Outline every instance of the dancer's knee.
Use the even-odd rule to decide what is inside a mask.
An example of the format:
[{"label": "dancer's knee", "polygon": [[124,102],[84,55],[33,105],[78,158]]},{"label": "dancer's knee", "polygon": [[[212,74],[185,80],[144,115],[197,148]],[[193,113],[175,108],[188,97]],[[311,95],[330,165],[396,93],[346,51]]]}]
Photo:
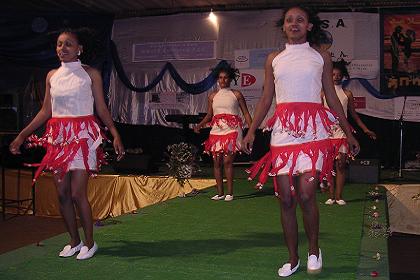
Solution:
[{"label": "dancer's knee", "polygon": [[225,167],[229,167],[232,168],[233,162],[233,158],[229,157],[225,157],[223,161],[225,166]]},{"label": "dancer's knee", "polygon": [[87,201],[87,198],[85,194],[81,191],[75,190],[76,191],[72,191],[72,195],[71,197],[74,204],[80,205],[86,201]]},{"label": "dancer's knee", "polygon": [[342,172],[344,172],[346,167],[346,155],[342,154],[340,154],[338,159],[336,161],[336,167],[337,171]]},{"label": "dancer's knee", "polygon": [[278,196],[279,201],[280,205],[281,208],[285,210],[290,210],[296,208],[296,202],[295,198],[291,195],[280,195],[282,196]]},{"label": "dancer's knee", "polygon": [[303,191],[304,192],[299,192],[298,197],[299,195],[299,201],[302,202],[300,203],[305,205],[307,204],[315,202],[315,193],[311,192],[307,192]]},{"label": "dancer's knee", "polygon": [[215,160],[213,161],[214,167],[214,168],[219,169],[222,167],[222,164],[220,160]]},{"label": "dancer's knee", "polygon": [[66,192],[58,192],[58,199],[60,204],[62,205],[67,203],[72,200],[72,198],[70,194]]}]

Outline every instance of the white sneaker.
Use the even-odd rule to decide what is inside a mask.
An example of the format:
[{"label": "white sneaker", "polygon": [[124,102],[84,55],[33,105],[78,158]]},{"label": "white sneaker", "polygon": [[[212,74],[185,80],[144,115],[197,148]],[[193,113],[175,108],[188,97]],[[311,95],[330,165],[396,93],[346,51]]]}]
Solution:
[{"label": "white sneaker", "polygon": [[291,268],[291,264],[289,263],[284,264],[278,271],[278,275],[281,277],[287,277],[291,275],[296,272],[300,265],[300,261],[299,259],[297,265],[293,268]]},{"label": "white sneaker", "polygon": [[213,200],[217,200],[215,201],[220,200],[221,200],[225,199],[225,195],[219,196],[220,195],[216,195],[210,198]]},{"label": "white sneaker", "polygon": [[94,255],[98,249],[96,242],[94,242],[94,244],[92,248],[90,249],[86,246],[84,246],[81,248],[79,253],[76,258],[79,260],[83,260],[88,259],[94,256]]},{"label": "white sneaker", "polygon": [[307,272],[310,274],[316,274],[321,272],[322,268],[322,258],[321,249],[319,249],[319,255],[317,259],[316,255],[309,255],[309,253],[308,253]]},{"label": "white sneaker", "polygon": [[336,201],[330,198],[331,199],[329,199],[326,201],[325,202],[326,205],[333,205]]},{"label": "white sneaker", "polygon": [[223,199],[226,201],[232,201],[233,199],[233,195],[225,195],[227,196]]},{"label": "white sneaker", "polygon": [[339,205],[346,205],[346,201],[345,201],[341,199],[339,200],[338,200],[335,202]]},{"label": "white sneaker", "polygon": [[73,256],[76,253],[80,251],[83,246],[83,242],[81,241],[78,245],[72,248],[71,245],[66,245],[59,254],[59,257],[64,257],[64,258]]}]

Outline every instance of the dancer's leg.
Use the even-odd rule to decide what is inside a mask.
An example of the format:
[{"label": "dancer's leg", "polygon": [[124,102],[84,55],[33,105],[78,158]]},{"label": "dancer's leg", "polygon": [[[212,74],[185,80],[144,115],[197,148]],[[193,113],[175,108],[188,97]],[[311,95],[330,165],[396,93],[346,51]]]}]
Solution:
[{"label": "dancer's leg", "polygon": [[[325,180],[323,182],[327,184],[328,184],[328,192],[329,199],[334,200],[335,200],[335,196],[336,182],[336,176],[333,176],[330,185],[329,182]],[[334,163],[335,167],[337,164],[337,160],[335,160]]]},{"label": "dancer's leg", "polygon": [[72,199],[78,210],[85,236],[85,246],[90,248],[94,245],[93,238],[93,225],[92,212],[90,204],[88,200],[87,191],[87,187],[89,176],[86,170],[73,170],[71,180],[71,191]]},{"label": "dancer's leg", "polygon": [[296,211],[297,201],[296,197],[291,194],[289,179],[287,175],[281,175],[274,178],[277,182],[279,196],[278,196],[280,205],[281,213],[281,221],[283,229],[284,237],[288,249],[289,255],[289,263],[291,263],[291,267],[295,267],[297,264],[299,258],[298,253],[298,227],[296,215]]},{"label": "dancer's leg", "polygon": [[336,162],[336,169],[335,198],[336,201],[342,199],[342,194],[345,182],[346,177],[345,179],[346,158],[347,158],[346,154],[342,153],[341,152]]},{"label": "dancer's leg", "polygon": [[233,195],[233,180],[234,174],[233,163],[235,156],[235,154],[229,154],[225,156],[224,156],[223,160],[225,175],[227,179],[227,194],[232,195]]},{"label": "dancer's leg", "polygon": [[302,209],[304,225],[305,230],[309,243],[309,254],[318,256],[319,252],[318,240],[319,232],[319,212],[316,199],[316,192],[318,184],[318,177],[313,178],[310,173],[304,173],[299,175],[297,179],[298,182],[297,187],[297,193],[298,201]]},{"label": "dancer's leg", "polygon": [[66,173],[63,179],[59,179],[58,175],[54,175],[54,181],[57,191],[59,203],[59,208],[65,224],[67,230],[70,236],[70,241],[69,245],[73,247],[77,246],[80,242],[80,238],[77,225],[76,214],[73,203],[72,199],[71,188],[71,173]]},{"label": "dancer's leg", "polygon": [[217,191],[219,196],[223,196],[224,195],[223,182],[222,163],[222,159],[223,155],[219,154],[213,157],[214,169],[214,174],[216,181],[217,186]]}]

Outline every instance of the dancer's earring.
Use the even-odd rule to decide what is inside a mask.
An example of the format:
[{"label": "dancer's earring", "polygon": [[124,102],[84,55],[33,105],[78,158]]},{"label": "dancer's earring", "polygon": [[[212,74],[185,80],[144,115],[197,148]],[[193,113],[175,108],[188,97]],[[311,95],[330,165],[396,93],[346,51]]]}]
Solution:
[{"label": "dancer's earring", "polygon": [[77,54],[79,57],[81,55],[81,51],[79,50]]}]

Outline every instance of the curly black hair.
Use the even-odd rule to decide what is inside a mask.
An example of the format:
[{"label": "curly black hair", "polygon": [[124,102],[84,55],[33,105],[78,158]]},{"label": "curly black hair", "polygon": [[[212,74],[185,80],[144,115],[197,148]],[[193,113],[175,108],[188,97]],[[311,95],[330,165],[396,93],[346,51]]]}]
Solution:
[{"label": "curly black hair", "polygon": [[297,5],[293,5],[287,7],[283,9],[283,14],[281,18],[277,21],[276,26],[283,28],[286,13],[290,10],[294,8],[297,8],[305,12],[307,16],[309,24],[311,22],[313,26],[311,30],[312,31],[308,31],[307,36],[307,41],[312,45],[319,46],[322,40],[326,37],[325,32],[321,27],[322,22],[318,15],[316,10],[309,8],[305,6]]},{"label": "curly black hair", "polygon": [[351,62],[347,62],[343,59],[339,59],[341,60],[335,61],[333,63],[333,69],[336,69],[340,70],[341,73],[344,78],[349,79],[350,77],[347,67],[350,63]]},{"label": "curly black hair", "polygon": [[220,65],[220,66],[213,69],[212,70],[218,79],[219,74],[222,72],[226,73],[230,79],[230,80],[235,82],[236,85],[238,79],[240,75],[239,70],[231,65],[232,64],[222,64],[224,65]]}]

